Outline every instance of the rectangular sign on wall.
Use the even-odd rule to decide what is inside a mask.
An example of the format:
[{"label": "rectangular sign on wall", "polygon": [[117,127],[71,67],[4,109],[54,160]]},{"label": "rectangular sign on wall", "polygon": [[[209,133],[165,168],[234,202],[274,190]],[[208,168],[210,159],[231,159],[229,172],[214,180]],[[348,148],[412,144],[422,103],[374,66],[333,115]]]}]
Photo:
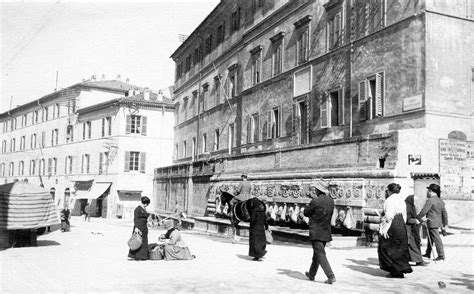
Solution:
[{"label": "rectangular sign on wall", "polygon": [[408,97],[403,99],[403,111],[408,111],[417,109],[422,108],[422,96],[420,93],[419,95]]}]

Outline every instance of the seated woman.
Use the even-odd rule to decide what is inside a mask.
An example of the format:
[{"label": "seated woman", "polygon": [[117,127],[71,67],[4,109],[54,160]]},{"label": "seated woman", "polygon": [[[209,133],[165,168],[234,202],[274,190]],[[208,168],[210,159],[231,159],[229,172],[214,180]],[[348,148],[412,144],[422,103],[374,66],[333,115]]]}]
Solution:
[{"label": "seated woman", "polygon": [[164,228],[167,230],[166,234],[160,236],[158,241],[165,242],[163,253],[164,254],[163,259],[166,260],[188,260],[196,258],[191,254],[189,249],[186,244],[182,239],[179,230],[175,228],[172,220],[165,220],[163,223]]}]

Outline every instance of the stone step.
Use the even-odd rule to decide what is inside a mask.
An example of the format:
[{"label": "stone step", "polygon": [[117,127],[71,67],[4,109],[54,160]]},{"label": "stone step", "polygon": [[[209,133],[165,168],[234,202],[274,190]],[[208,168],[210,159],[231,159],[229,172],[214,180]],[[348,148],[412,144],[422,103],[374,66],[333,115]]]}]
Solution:
[{"label": "stone step", "polygon": [[[228,237],[232,237],[232,230],[230,222],[228,219],[224,219],[212,217],[194,217],[194,225],[193,230],[208,233],[214,235],[219,235]],[[309,235],[308,230],[297,229],[285,227],[274,226],[270,226],[275,241],[286,242],[301,244],[310,244]],[[334,234],[333,237],[333,241],[328,244],[328,247],[335,248],[348,248],[358,246],[365,246],[364,239],[362,236],[345,236]],[[249,223],[242,222],[238,224],[237,235],[240,237],[248,238],[249,234]]]}]

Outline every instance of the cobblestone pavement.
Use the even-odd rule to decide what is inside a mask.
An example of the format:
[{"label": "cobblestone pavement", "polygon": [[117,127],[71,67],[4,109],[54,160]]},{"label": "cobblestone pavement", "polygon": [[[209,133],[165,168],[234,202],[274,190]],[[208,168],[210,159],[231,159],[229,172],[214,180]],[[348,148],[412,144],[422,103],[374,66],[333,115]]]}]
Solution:
[{"label": "cobblestone pavement", "polygon": [[[376,248],[357,247],[340,249],[335,246],[327,248],[328,257],[338,281],[332,285],[323,284],[325,277],[321,269],[314,282],[308,281],[303,273],[308,270],[311,261],[312,249],[307,245],[277,242],[267,247],[268,253],[263,262],[252,261],[247,255],[248,249],[245,238],[241,243],[233,244],[229,239],[201,234],[196,232],[184,232],[184,237],[196,259],[191,261],[131,261],[127,259],[128,250],[126,243],[132,228],[128,222],[93,219],[88,223],[78,218],[73,218],[71,232],[63,233],[57,231],[38,237],[38,247],[14,248],[0,251],[1,293],[105,293],[157,292],[162,293],[191,292],[210,293],[293,293],[297,292],[350,293],[471,293],[474,289],[474,272],[473,267],[474,235],[459,232],[444,238],[446,255],[446,261],[436,263],[432,261],[428,267],[413,267],[414,271],[403,279],[386,279],[386,273],[379,269]],[[163,230],[150,230],[149,243],[155,242]],[[439,280],[447,284],[444,290],[438,286]]]}]

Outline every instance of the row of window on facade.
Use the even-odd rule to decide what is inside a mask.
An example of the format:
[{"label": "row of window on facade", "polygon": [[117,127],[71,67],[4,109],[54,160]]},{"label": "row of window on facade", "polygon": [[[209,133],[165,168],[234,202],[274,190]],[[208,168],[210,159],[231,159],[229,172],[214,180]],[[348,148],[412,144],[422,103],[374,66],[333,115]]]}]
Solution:
[{"label": "row of window on facade", "polygon": [[[252,144],[260,141],[278,138],[283,136],[283,119],[285,111],[282,104],[274,107],[266,113],[256,113],[250,114],[245,117],[244,122],[247,131],[245,135],[246,141],[242,140],[248,144]],[[380,72],[366,78],[358,84],[359,121],[361,122],[383,116],[384,109],[385,89],[385,83],[384,72]],[[345,117],[345,99],[344,88],[338,87],[320,96],[321,101],[320,106],[320,128],[326,128],[333,127],[347,124]],[[309,111],[310,103],[308,94],[294,98],[292,109],[292,132],[297,140],[296,144],[305,144],[309,143],[310,122]],[[221,147],[220,142],[220,135],[223,130],[215,129],[213,136],[213,141],[212,148],[209,150],[208,133],[203,133],[201,140],[201,154],[205,154],[209,152],[219,151]],[[191,143],[191,154],[188,154],[186,139],[182,142],[181,153],[178,144],[175,144],[174,157],[177,159],[191,156],[196,157],[198,150],[196,143],[196,138],[192,138]],[[235,135],[234,124],[230,124],[228,128],[228,136],[227,149],[231,152],[235,142],[234,135]]]},{"label": "row of window on facade", "polygon": [[[369,1],[361,0],[355,0],[351,9],[350,36],[351,40],[361,38],[385,26],[385,7],[384,0],[373,0]],[[226,34],[225,20],[217,27],[216,34],[216,41],[213,43],[213,32],[208,35],[203,44],[201,44],[194,49],[193,53],[188,55],[185,60],[176,64],[176,80],[180,78],[184,75],[194,66],[198,65],[206,55],[210,54],[212,50],[224,41]],[[328,51],[337,48],[345,43],[344,17],[347,13],[345,7],[340,3],[337,5],[327,7],[326,40],[326,47]],[[296,65],[302,64],[308,60],[310,49],[310,34],[309,23],[312,18],[309,14],[296,22],[294,24],[297,35],[296,58]],[[280,33],[270,38],[272,50],[272,76],[278,75],[282,72],[283,48],[284,31]],[[261,54],[255,54],[258,52],[251,52],[253,62],[252,84],[254,85],[260,81],[261,77],[259,70],[261,69]],[[240,28],[241,10],[239,6],[232,12],[230,34],[236,31]]]},{"label": "row of window on facade", "polygon": [[[53,158],[43,159],[33,159],[29,161],[28,176],[47,176],[58,175],[58,159],[54,156]],[[125,165],[124,172],[134,171],[145,172],[146,158],[146,152],[130,151],[125,151]],[[111,164],[113,159],[110,152],[101,152],[98,156],[98,168],[97,172],[99,175],[107,173],[108,168]],[[25,176],[25,161],[18,161],[16,172],[15,171],[15,162],[8,162],[8,176]],[[66,156],[64,159],[64,175],[70,175],[77,172],[76,167],[78,158],[71,156]],[[82,154],[80,157],[80,174],[91,174],[91,154]],[[5,163],[0,163],[0,176],[4,177],[7,176]]]},{"label": "row of window on facade", "polygon": [[[186,120],[195,116],[222,103],[221,95],[222,75],[217,75],[214,79],[214,85],[212,89],[209,88],[209,83],[204,83],[202,87],[202,94],[197,90],[193,91],[191,99],[184,97],[182,107],[178,104],[176,108],[176,123],[180,123],[180,111],[183,112],[182,120]],[[362,37],[367,32],[371,32],[383,26],[383,4],[373,0],[370,4],[360,5],[356,6],[365,10],[357,10],[361,18],[364,16],[364,21],[357,26]],[[310,49],[310,42],[309,23],[311,20],[311,16],[306,16],[298,21],[294,24],[298,34],[296,58],[296,65],[302,64],[308,61]],[[283,70],[284,32],[280,32],[270,38],[271,58],[271,77],[281,74]],[[341,45],[343,33],[342,29],[342,8],[338,8],[328,21],[328,49],[333,49]],[[256,85],[262,81],[262,72],[263,46],[260,45],[250,50],[251,66],[251,80],[252,86]],[[227,77],[225,81],[223,94],[227,100],[237,96],[238,66],[234,63],[227,72]],[[362,30],[360,26],[366,27],[366,16],[370,11],[369,23],[371,23],[370,30]],[[178,65],[178,79],[181,73]]]},{"label": "row of window on facade", "polygon": [[[146,116],[128,115],[127,117],[126,134],[137,134],[146,135],[147,121]],[[46,147],[46,131],[42,131],[40,136],[36,133],[30,135],[30,149],[42,148]],[[106,117],[101,120],[101,137],[112,136],[112,117]],[[82,140],[92,139],[92,121],[87,121],[82,123]],[[74,125],[67,125],[66,130],[65,143],[70,143],[75,141],[74,133]],[[53,129],[51,132],[51,146],[59,145],[59,129]],[[19,151],[26,150],[26,144],[27,136],[25,135],[20,137],[19,144]],[[11,138],[9,152],[13,152],[17,151],[17,142],[16,138]],[[7,153],[7,140],[3,140],[1,150],[2,154]]]},{"label": "row of window on facade", "polygon": [[[55,119],[60,117],[61,113],[61,104],[58,103],[53,105],[47,106],[42,106],[40,110],[35,110],[30,113],[26,114],[16,117],[10,119],[3,122],[2,127],[2,132],[6,133],[10,131],[13,131],[21,127],[21,128]],[[71,99],[66,102],[67,113],[69,114],[74,113],[75,109],[75,99]],[[20,124],[18,127],[18,122]]]}]

